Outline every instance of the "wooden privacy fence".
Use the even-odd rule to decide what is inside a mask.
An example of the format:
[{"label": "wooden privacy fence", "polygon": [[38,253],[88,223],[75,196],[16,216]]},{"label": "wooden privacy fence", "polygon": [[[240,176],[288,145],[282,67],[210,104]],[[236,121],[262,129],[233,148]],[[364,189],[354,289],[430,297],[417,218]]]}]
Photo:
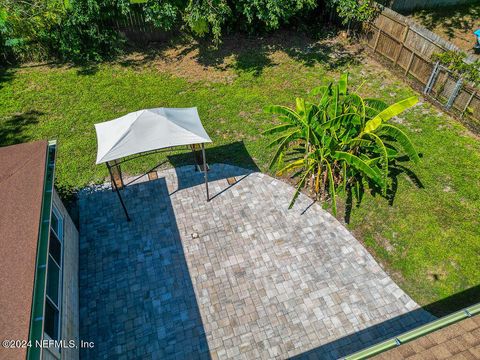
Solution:
[{"label": "wooden privacy fence", "polygon": [[396,11],[402,11],[418,9],[431,8],[456,5],[467,4],[473,0],[391,0],[389,6]]},{"label": "wooden privacy fence", "polygon": [[424,94],[443,105],[446,109],[454,111],[459,114],[476,122],[480,121],[480,90],[472,86],[446,68],[431,60],[433,53],[439,53],[449,50],[460,51],[454,45],[440,38],[435,34],[417,25],[412,24],[402,16],[389,9],[385,8],[373,24],[369,24],[365,34],[367,44],[374,52],[379,54],[391,61],[393,66],[401,68],[405,76],[411,77],[424,87]]},{"label": "wooden privacy fence", "polygon": [[105,21],[102,25],[120,32],[124,34],[129,41],[133,43],[144,44],[151,42],[161,42],[167,40],[171,36],[169,32],[160,29],[154,26],[152,22],[147,21],[145,17],[145,13],[141,4],[136,3],[130,5],[130,10],[126,15],[117,10],[116,14],[109,19]]}]

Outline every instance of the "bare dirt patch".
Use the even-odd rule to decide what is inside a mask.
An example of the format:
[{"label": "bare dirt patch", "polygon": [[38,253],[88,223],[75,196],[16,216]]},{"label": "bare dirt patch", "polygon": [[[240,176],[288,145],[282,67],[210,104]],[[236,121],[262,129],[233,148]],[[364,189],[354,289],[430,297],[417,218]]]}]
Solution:
[{"label": "bare dirt patch", "polygon": [[252,37],[242,34],[233,35],[225,37],[217,48],[210,41],[187,38],[174,39],[167,44],[158,44],[139,51],[133,50],[118,61],[121,65],[133,67],[153,67],[161,72],[173,74],[193,82],[207,80],[213,82],[219,82],[228,83],[234,80],[240,72],[247,72],[257,77],[267,68],[274,67],[292,60],[299,61],[304,65],[311,66],[320,63],[332,70],[357,61],[361,54],[359,48],[350,45],[338,34],[334,30],[323,33],[321,38],[317,39],[312,38],[302,33],[287,31],[280,31],[260,37]]}]

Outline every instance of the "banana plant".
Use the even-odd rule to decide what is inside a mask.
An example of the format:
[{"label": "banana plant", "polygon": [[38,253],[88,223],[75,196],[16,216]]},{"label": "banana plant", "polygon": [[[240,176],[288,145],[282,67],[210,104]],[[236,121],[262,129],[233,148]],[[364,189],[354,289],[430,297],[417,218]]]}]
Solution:
[{"label": "banana plant", "polygon": [[286,106],[274,105],[265,108],[265,112],[276,115],[280,124],[264,132],[264,135],[276,135],[268,146],[277,147],[269,167],[276,168],[278,176],[287,173],[299,179],[297,184],[295,193],[289,206],[292,207],[302,189],[310,188],[318,200],[329,200],[334,214],[337,210],[337,195],[342,191],[352,190],[359,202],[364,188],[380,189],[385,197],[389,186],[389,169],[394,166],[405,154],[410,161],[418,162],[419,156],[408,136],[399,128],[389,123],[390,120],[418,102],[417,97],[411,97],[389,106],[381,100],[361,97],[357,90],[350,92],[348,88],[348,73],[341,75],[338,82],[332,82],[327,85],[314,88],[310,93],[313,99],[309,101],[301,98],[296,98],[296,105],[293,109]]}]

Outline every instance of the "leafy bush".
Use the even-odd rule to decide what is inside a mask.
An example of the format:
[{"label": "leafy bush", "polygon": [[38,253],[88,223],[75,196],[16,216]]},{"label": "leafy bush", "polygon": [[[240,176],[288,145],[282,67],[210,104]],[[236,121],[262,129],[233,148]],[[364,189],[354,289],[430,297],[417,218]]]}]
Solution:
[{"label": "leafy bush", "polygon": [[378,12],[378,8],[373,0],[328,0],[329,6],[334,9],[339,17],[343,25],[348,25],[348,29],[350,29],[351,25],[356,25],[364,22],[368,22],[374,19]]},{"label": "leafy bush", "polygon": [[128,1],[90,0],[73,0],[71,3],[66,15],[61,23],[51,35],[51,43],[58,44],[57,48],[53,50],[60,59],[81,63],[104,60],[119,53],[121,48],[122,40],[117,31],[108,26],[105,26],[106,21],[122,12],[128,11]]},{"label": "leafy bush", "polygon": [[182,0],[165,2],[167,1],[148,0],[142,5],[142,9],[145,14],[145,21],[152,23],[156,27],[160,29],[167,30],[171,30],[177,23],[181,18],[180,14],[183,10],[185,6],[185,1]]},{"label": "leafy bush", "polygon": [[353,193],[359,203],[366,187],[385,196],[391,185],[390,173],[400,173],[405,169],[401,163],[408,160],[418,161],[419,157],[408,136],[399,128],[386,122],[418,102],[415,96],[389,106],[381,100],[360,97],[357,93],[348,91],[348,74],[343,74],[338,82],[315,88],[311,94],[317,98],[313,103],[297,97],[295,109],[276,105],[267,107],[265,112],[277,115],[282,124],[267,130],[265,134],[281,134],[268,145],[278,147],[269,166],[281,166],[277,174],[293,173],[293,177],[299,178],[295,194],[289,206],[292,207],[302,188],[309,187],[315,194],[317,200],[324,200],[329,196],[333,213],[336,214],[336,196],[341,191]]},{"label": "leafy bush", "polygon": [[66,12],[64,0],[24,0],[20,1],[16,0],[3,0],[0,5],[0,52],[4,62],[17,60],[21,61],[32,60],[41,60],[47,58],[49,54],[49,44],[48,40],[53,28],[57,26],[61,21]]},{"label": "leafy bush", "polygon": [[286,24],[295,16],[302,15],[318,6],[318,2],[314,0],[248,0],[231,2],[226,0],[190,0],[186,10],[185,21],[195,33],[201,35],[211,32],[217,42],[221,36],[222,28],[228,24],[232,25],[243,30],[249,30],[262,28],[268,30],[278,29],[282,24]]},{"label": "leafy bush", "polygon": [[464,52],[450,51],[451,50],[441,53],[437,53],[432,55],[432,60],[438,61],[456,74],[461,76],[468,81],[472,82],[476,85],[480,84],[480,60],[477,60],[471,63],[464,62],[467,56]]},{"label": "leafy bush", "polygon": [[202,36],[211,32],[216,40],[220,38],[223,26],[231,16],[231,9],[225,0],[214,0],[210,1],[206,0],[190,0],[186,9],[184,18],[186,23],[187,23],[192,31],[198,35]]},{"label": "leafy bush", "polygon": [[322,20],[315,17],[317,9],[323,9],[328,5],[334,8],[347,25],[354,21],[364,21],[372,16],[372,2],[368,0],[244,0],[238,1],[218,0],[49,0],[3,0],[0,6],[0,49],[3,59],[16,59],[20,61],[45,59],[49,57],[56,57],[63,60],[79,62],[98,61],[115,55],[121,50],[123,42],[115,26],[116,21],[123,17],[127,18],[135,11],[143,11],[145,20],[158,29],[169,30],[184,26],[198,35],[211,35],[216,42],[220,41],[222,33],[231,29],[253,32],[276,29],[295,20],[300,24],[313,17],[316,24]]}]

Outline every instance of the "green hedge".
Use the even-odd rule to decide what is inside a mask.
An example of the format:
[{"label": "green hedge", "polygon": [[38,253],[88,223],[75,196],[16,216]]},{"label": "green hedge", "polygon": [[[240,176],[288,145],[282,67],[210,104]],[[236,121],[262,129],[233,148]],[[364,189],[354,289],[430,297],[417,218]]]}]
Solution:
[{"label": "green hedge", "polygon": [[54,58],[66,61],[81,62],[100,61],[116,55],[121,51],[123,42],[119,34],[109,25],[120,16],[128,16],[134,5],[143,12],[145,20],[158,29],[169,30],[173,28],[181,28],[200,36],[210,36],[214,42],[220,42],[222,34],[227,31],[243,31],[254,32],[274,30],[284,25],[294,22],[301,24],[308,20],[317,24],[324,19],[315,16],[328,8],[333,8],[349,24],[356,19],[363,21],[371,13],[372,0],[135,0],[24,0],[20,2],[16,0],[4,0],[0,5],[0,54],[3,62],[38,60]]}]

